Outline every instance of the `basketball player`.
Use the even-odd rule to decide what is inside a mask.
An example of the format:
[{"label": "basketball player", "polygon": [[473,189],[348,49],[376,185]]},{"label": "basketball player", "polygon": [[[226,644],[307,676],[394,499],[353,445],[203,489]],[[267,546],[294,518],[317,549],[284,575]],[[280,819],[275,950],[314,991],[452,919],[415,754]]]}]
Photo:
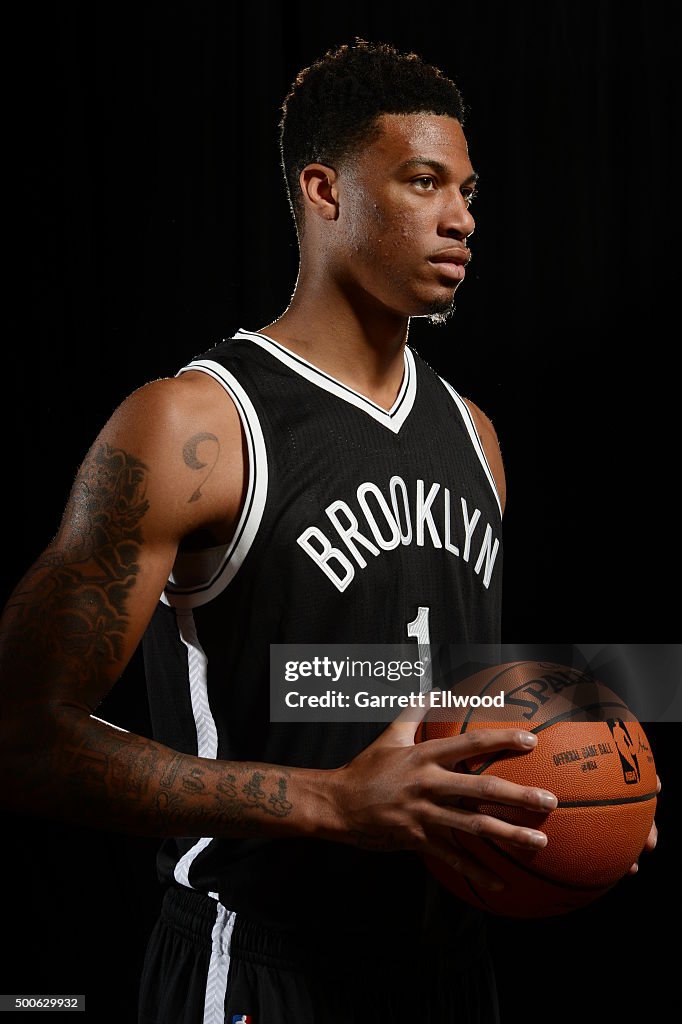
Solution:
[{"label": "basketball player", "polygon": [[[1,740],[21,785],[14,790],[15,806],[95,826],[163,837],[157,861],[164,901],[146,952],[139,1006],[140,1024],[183,1024],[388,1021],[495,1022],[499,1012],[481,914],[449,896],[424,869],[421,853],[440,856],[482,892],[499,881],[462,851],[456,836],[471,832],[525,847],[545,844],[545,834],[458,807],[460,797],[495,794],[495,801],[536,809],[539,824],[557,803],[553,794],[455,770],[472,751],[529,750],[536,738],[511,729],[415,744],[415,723],[403,715],[390,724],[273,724],[268,716],[270,643],[499,643],[505,472],[490,419],[446,382],[407,344],[411,316],[446,324],[469,261],[476,179],[463,131],[463,101],[454,83],[415,55],[355,39],[300,72],[282,108],[281,157],[300,244],[300,270],[290,305],[272,324],[248,326],[182,367],[176,378],[149,382],[127,398],[97,436],[79,471],[58,534],[16,589],[5,613],[5,688],[14,708]],[[142,640],[154,739],[113,728],[92,714]]]}]

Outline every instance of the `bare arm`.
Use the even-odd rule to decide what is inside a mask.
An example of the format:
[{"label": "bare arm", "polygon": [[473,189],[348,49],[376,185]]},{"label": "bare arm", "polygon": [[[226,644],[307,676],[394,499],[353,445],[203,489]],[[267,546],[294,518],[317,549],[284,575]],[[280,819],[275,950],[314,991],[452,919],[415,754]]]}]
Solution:
[{"label": "bare arm", "polygon": [[240,418],[217,384],[204,375],[188,374],[178,380],[157,381],[129,397],[101,431],[80,467],[57,535],[14,590],[2,616],[0,658],[3,713],[0,737],[3,769],[2,802],[10,808],[142,835],[248,835],[254,832],[300,833],[315,829],[325,816],[313,793],[319,773],[257,764],[230,764],[179,753],[152,740],[119,730],[91,716],[125,668],[154,610],[182,537],[220,525],[229,530],[238,515],[244,478]]}]

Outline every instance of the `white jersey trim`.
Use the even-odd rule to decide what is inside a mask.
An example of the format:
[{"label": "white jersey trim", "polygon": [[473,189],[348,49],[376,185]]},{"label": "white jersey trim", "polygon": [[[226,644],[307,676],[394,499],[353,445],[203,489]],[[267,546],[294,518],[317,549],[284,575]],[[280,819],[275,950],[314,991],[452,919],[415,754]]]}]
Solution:
[{"label": "white jersey trim", "polygon": [[502,518],[502,509],[501,502],[493,474],[491,470],[478,432],[470,410],[462,398],[448,382],[441,377],[442,382],[453,398],[461,414],[475,450],[492,489]]},{"label": "white jersey trim", "polygon": [[[205,359],[193,362],[182,368],[176,376],[193,369],[204,372],[218,381],[233,400],[242,421],[248,449],[248,478],[246,494],[240,518],[233,537],[228,545],[199,552],[180,553],[161,598],[164,603],[179,608],[193,608],[207,603],[224,590],[235,576],[253,543],[264,513],[268,486],[268,465],[265,441],[257,413],[247,393],[234,376],[220,364],[212,360]],[[192,583],[183,582],[183,575],[190,578]]]},{"label": "white jersey trim", "polygon": [[[218,742],[216,726],[209,703],[207,682],[208,674],[207,658],[198,639],[192,609],[176,609],[176,618],[180,639],[187,649],[189,691],[197,738],[197,757],[216,759],[218,751]],[[174,877],[179,884],[190,888],[194,888],[189,880],[189,872],[194,859],[212,842],[212,837],[202,837],[179,859],[174,868]]]},{"label": "white jersey trim", "polygon": [[314,365],[307,360],[261,332],[248,331],[240,328],[233,337],[252,341],[259,345],[292,370],[312,383],[363,411],[394,433],[398,433],[409,415],[414,405],[417,388],[417,373],[413,355],[407,344],[404,349],[404,370],[402,383],[395,401],[389,410],[384,409],[368,398]]}]

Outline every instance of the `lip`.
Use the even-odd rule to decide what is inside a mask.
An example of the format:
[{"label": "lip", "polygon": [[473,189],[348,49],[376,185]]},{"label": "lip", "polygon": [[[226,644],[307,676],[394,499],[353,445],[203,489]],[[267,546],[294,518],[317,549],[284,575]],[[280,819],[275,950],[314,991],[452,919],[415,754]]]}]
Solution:
[{"label": "lip", "polygon": [[445,259],[430,259],[429,262],[433,265],[437,267],[442,275],[452,280],[459,281],[463,280],[466,272],[464,262],[457,262],[453,259],[443,260]]},{"label": "lip", "polygon": [[430,262],[452,262],[463,265],[467,265],[471,258],[471,250],[467,247],[459,245],[441,249],[432,256],[428,258]]},{"label": "lip", "polygon": [[465,275],[465,268],[471,257],[471,251],[466,247],[460,245],[442,249],[427,260],[432,264],[438,266],[442,274],[452,280],[460,281],[464,279]]}]

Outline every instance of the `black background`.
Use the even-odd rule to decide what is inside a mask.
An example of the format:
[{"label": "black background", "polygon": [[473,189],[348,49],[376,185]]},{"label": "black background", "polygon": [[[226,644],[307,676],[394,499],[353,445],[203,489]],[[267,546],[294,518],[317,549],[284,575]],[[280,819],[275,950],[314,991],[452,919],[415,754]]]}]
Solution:
[{"label": "black background", "polygon": [[[358,35],[416,51],[456,80],[470,109],[465,126],[473,164],[481,176],[472,263],[453,318],[443,329],[412,320],[409,341],[435,368],[488,413],[498,430],[507,472],[504,639],[509,642],[575,635],[676,635],[679,568],[674,300],[677,291],[673,76],[677,56],[667,3],[480,3],[457,5],[346,4],[335,8],[253,1],[233,10],[226,4],[57,5],[27,9],[8,25],[5,95],[5,227],[9,260],[3,423],[6,594],[54,533],[76,469],[100,426],[129,392],[150,379],[175,373],[189,358],[241,327],[257,329],[284,311],[296,280],[297,246],[278,161],[278,108],[296,73],[332,46]],[[138,973],[159,903],[154,858],[158,842],[4,816],[5,933],[12,947],[2,967],[2,992],[86,992],[90,1020],[134,1022]],[[641,871],[584,912],[547,922],[492,921],[503,1019],[597,1020],[676,997],[673,951],[662,935],[676,887],[672,866],[678,725],[647,725],[665,788],[659,804],[660,848],[642,861]],[[125,728],[151,735],[140,660],[137,656],[98,713]]]}]

